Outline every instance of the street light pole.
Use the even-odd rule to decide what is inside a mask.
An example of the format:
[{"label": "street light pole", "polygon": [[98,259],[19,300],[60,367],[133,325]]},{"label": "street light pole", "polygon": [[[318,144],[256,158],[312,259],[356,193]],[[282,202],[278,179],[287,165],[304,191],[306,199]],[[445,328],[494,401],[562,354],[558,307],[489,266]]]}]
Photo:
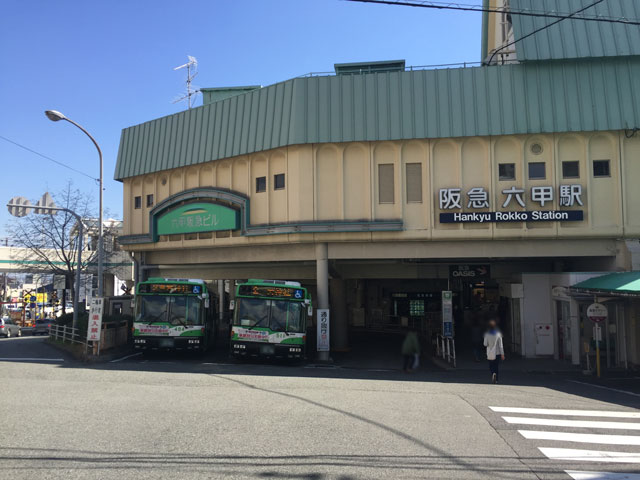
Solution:
[{"label": "street light pole", "polygon": [[100,169],[99,182],[99,213],[98,226],[99,230],[98,247],[98,296],[103,298],[103,269],[104,255],[103,232],[103,157],[102,152],[97,142],[89,132],[80,125],[59,112],[54,110],[48,110],[44,113],[50,120],[55,121],[65,120],[77,127],[89,137],[97,149],[99,156]]}]

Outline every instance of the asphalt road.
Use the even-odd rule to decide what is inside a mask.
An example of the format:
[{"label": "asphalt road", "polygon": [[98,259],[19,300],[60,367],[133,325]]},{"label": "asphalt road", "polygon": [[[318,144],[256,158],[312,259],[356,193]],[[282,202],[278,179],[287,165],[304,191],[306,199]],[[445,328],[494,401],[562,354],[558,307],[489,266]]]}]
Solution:
[{"label": "asphalt road", "polygon": [[[0,479],[252,478],[321,479],[419,478],[458,479],[636,479],[640,477],[569,474],[565,471],[631,473],[640,471],[640,396],[575,383],[570,377],[546,375],[514,375],[499,385],[489,385],[485,374],[426,370],[409,376],[396,371],[318,368],[313,366],[233,364],[215,359],[165,355],[147,359],[139,355],[100,365],[89,366],[76,363],[45,344],[43,338],[0,339],[0,359],[0,378]],[[505,408],[535,408],[536,410],[499,411]]]}]

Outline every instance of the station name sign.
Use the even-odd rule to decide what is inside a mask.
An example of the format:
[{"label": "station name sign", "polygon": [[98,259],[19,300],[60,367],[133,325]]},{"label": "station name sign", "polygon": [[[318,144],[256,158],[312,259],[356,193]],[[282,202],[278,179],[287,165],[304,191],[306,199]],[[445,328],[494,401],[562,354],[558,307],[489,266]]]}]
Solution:
[{"label": "station name sign", "polygon": [[[515,211],[473,211],[474,210],[490,208],[489,192],[482,187],[474,187],[466,192],[467,202],[463,202],[463,191],[459,188],[450,188],[440,189],[438,194],[439,208],[444,211],[439,215],[440,223],[486,223],[509,222],[545,222],[584,221],[584,211],[575,209],[567,210],[544,210],[545,204],[553,204],[556,199],[554,187],[548,186],[537,186],[530,189],[529,196],[529,202],[539,204],[542,209]],[[559,185],[557,201],[560,207],[566,207],[583,206],[581,185]],[[500,207],[506,208],[513,203],[518,205],[523,209],[527,207],[525,189],[513,186],[501,191],[505,198]],[[451,210],[462,210],[464,204],[469,211],[451,212]]]},{"label": "station name sign", "polygon": [[560,211],[562,210],[534,210],[517,212],[511,211],[478,212],[466,213],[440,213],[440,223],[474,223],[519,222],[552,221],[583,221],[583,210]]}]

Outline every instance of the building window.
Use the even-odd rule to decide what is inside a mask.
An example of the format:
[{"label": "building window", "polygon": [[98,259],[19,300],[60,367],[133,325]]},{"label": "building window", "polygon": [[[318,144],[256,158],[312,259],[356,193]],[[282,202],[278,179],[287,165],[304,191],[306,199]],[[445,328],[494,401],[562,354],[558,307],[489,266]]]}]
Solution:
[{"label": "building window", "polygon": [[406,163],[406,178],[407,200],[408,203],[422,203],[422,163]]},{"label": "building window", "polygon": [[563,178],[567,179],[568,178],[579,178],[579,161],[562,161],[562,170]]},{"label": "building window", "polygon": [[500,163],[499,166],[499,180],[504,181],[515,180],[515,163]]},{"label": "building window", "polygon": [[256,180],[256,193],[265,192],[266,190],[266,177],[262,176],[264,177],[257,177]]},{"label": "building window", "polygon": [[154,195],[152,194],[148,194],[146,197],[146,206],[149,207],[153,206],[154,202]]},{"label": "building window", "polygon": [[545,166],[545,162],[529,162],[528,167],[529,179],[545,179],[546,177]]},{"label": "building window", "polygon": [[135,196],[134,199],[134,208],[137,209],[141,209],[141,196]]},{"label": "building window", "polygon": [[410,300],[409,303],[409,315],[412,316],[424,316],[425,313],[424,300]]},{"label": "building window", "polygon": [[593,177],[610,177],[610,160],[593,160]]},{"label": "building window", "polygon": [[394,204],[394,164],[378,164],[378,178],[379,202],[380,204],[387,203]]},{"label": "building window", "polygon": [[275,174],[274,177],[274,189],[276,190],[280,190],[285,188],[285,174]]}]

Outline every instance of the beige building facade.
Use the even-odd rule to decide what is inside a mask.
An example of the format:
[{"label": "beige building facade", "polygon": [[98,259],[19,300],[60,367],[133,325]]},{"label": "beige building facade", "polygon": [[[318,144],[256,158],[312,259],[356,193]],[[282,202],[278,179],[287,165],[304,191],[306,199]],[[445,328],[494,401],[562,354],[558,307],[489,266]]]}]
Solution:
[{"label": "beige building facade", "polygon": [[[203,106],[123,130],[115,178],[123,182],[124,233],[119,242],[135,257],[139,279],[150,276],[179,277],[224,281],[231,293],[233,281],[251,278],[298,280],[311,289],[315,306],[331,309],[333,347],[348,348],[349,336],[363,330],[400,330],[414,324],[430,339],[442,332],[442,291],[453,291],[455,332],[463,343],[474,321],[499,314],[514,352],[527,356],[559,356],[558,344],[548,353],[525,351],[535,335],[534,324],[546,325],[559,336],[561,328],[554,311],[524,311],[526,288],[527,273],[565,279],[573,272],[629,271],[634,261],[630,246],[640,235],[640,134],[640,99],[625,93],[640,90],[640,64],[634,52],[615,52],[607,58],[564,52],[564,59],[549,61],[530,45],[501,51],[525,27],[504,13],[484,16],[483,66],[473,68],[414,70],[397,61],[336,65],[336,76],[297,78],[263,88],[256,86],[207,89]],[[581,362],[580,351],[571,360]],[[508,9],[510,1],[496,6]]]}]

